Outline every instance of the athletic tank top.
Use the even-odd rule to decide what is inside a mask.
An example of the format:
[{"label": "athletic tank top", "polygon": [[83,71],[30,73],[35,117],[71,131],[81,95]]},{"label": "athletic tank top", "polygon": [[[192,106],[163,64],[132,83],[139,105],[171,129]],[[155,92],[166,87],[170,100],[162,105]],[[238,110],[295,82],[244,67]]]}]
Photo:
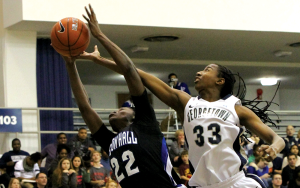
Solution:
[{"label": "athletic tank top", "polygon": [[222,182],[241,171],[247,161],[242,154],[243,149],[240,147],[239,140],[239,136],[243,133],[244,129],[239,123],[239,119],[235,110],[235,105],[241,105],[241,101],[237,98],[231,95],[229,95],[215,102],[209,102],[198,97],[192,97],[188,102],[185,108],[184,115],[184,125],[183,127],[186,139],[189,149],[189,153],[190,167],[193,175],[189,182],[189,186],[206,186]]}]

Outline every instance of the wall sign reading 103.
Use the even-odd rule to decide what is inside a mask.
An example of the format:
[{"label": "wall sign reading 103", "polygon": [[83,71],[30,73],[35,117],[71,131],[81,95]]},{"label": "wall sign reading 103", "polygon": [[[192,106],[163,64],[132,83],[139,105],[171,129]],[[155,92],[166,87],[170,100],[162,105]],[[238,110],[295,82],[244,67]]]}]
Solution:
[{"label": "wall sign reading 103", "polygon": [[0,116],[0,125],[16,125],[17,123],[17,117],[15,116]]}]

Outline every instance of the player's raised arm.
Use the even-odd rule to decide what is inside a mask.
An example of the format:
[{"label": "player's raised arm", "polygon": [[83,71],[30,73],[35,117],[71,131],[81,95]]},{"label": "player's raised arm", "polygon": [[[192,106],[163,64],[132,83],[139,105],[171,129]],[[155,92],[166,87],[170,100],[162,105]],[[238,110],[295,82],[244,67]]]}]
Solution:
[{"label": "player's raised arm", "polygon": [[256,114],[249,109],[245,107],[241,106],[236,106],[235,108],[240,120],[240,124],[244,126],[250,131],[256,135],[257,135],[262,139],[267,142],[271,146],[264,145],[260,148],[265,151],[269,156],[268,161],[272,160],[276,158],[276,154],[281,152],[285,145],[285,144],[282,138],[277,135],[271,128],[264,124]]},{"label": "player's raised arm", "polygon": [[66,63],[66,67],[68,72],[70,82],[73,93],[80,111],[85,122],[89,128],[92,134],[93,134],[99,130],[103,123],[98,114],[94,111],[89,103],[88,97],[84,87],[79,76],[76,66],[74,58],[64,57],[63,57]]},{"label": "player's raised arm", "polygon": [[132,96],[138,96],[142,95],[145,89],[140,77],[134,65],[131,60],[118,46],[108,39],[104,33],[100,30],[96,16],[90,4],[89,6],[89,11],[85,6],[86,12],[88,17],[84,16],[84,17],[88,23],[89,26],[92,33],[106,49],[119,67],[120,67],[125,78],[130,92]]},{"label": "player's raised arm", "polygon": [[[184,111],[184,107],[187,102],[191,97],[191,96],[186,93],[179,90],[173,89],[168,85],[156,77],[142,70],[138,69],[137,70],[141,78],[144,85],[155,95],[162,101],[167,105],[174,109],[178,112]],[[97,47],[95,45],[94,52],[90,53],[85,52],[81,54],[79,58],[84,59],[88,59],[98,64],[106,67],[120,74],[124,74],[123,71],[114,61],[101,57]],[[181,114],[180,113],[177,115],[182,116]]]}]

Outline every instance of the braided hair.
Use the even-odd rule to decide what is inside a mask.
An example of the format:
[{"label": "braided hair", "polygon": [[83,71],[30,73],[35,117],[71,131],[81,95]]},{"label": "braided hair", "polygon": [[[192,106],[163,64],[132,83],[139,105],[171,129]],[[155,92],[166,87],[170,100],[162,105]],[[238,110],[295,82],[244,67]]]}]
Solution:
[{"label": "braided hair", "polygon": [[[270,112],[275,114],[278,118],[277,123],[281,122],[280,121],[278,115],[273,111],[268,109],[271,105],[272,104],[279,105],[275,103],[274,104],[273,100],[275,97],[280,85],[280,81],[279,83],[276,91],[271,101],[265,101],[257,100],[257,98],[256,98],[252,100],[245,100],[246,90],[247,92],[245,83],[243,79],[239,74],[240,73],[234,74],[233,74],[231,70],[224,66],[217,64],[218,68],[218,77],[226,79],[223,87],[221,90],[220,97],[222,98],[229,94],[233,94],[234,95],[242,101],[242,105],[248,108],[252,111],[261,119],[263,123],[269,123],[278,128],[274,121],[269,118],[269,114]],[[234,85],[236,81],[236,77],[238,77],[238,87],[236,92],[235,95],[233,91],[234,89]],[[258,104],[265,104],[265,106],[260,108],[259,109]],[[251,134],[248,130],[247,132]]]},{"label": "braided hair", "polygon": [[216,64],[218,67],[218,77],[220,78],[224,78],[225,80],[225,82],[223,88],[221,90],[220,97],[222,98],[229,94],[233,94],[233,90],[236,80],[230,69],[227,68],[227,67],[217,64]]}]

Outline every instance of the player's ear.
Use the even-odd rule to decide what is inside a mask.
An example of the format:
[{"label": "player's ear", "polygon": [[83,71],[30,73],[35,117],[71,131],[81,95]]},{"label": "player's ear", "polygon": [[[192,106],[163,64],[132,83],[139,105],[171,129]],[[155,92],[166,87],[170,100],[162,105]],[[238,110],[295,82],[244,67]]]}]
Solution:
[{"label": "player's ear", "polygon": [[224,85],[225,83],[225,79],[223,78],[218,78],[217,82],[215,83],[218,85]]}]

